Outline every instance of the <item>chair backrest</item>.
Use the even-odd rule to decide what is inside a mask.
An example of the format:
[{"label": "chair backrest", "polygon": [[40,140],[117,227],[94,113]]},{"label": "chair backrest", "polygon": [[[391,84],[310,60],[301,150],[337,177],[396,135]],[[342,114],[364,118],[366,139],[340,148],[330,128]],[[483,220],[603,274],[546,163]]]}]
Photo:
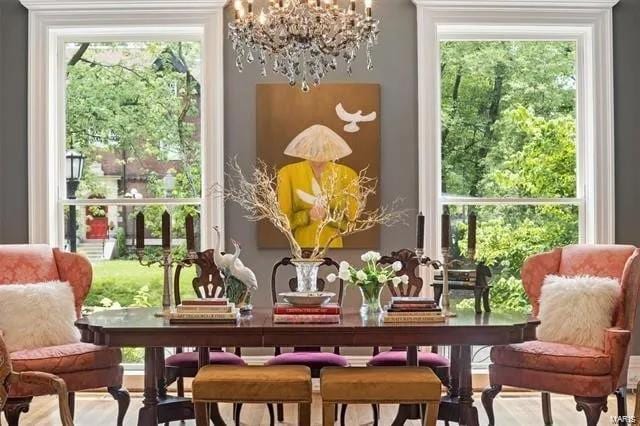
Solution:
[{"label": "chair backrest", "polygon": [[[272,302],[274,306],[278,301],[278,282],[277,277],[278,269],[284,266],[289,266],[289,269],[295,272],[295,265],[291,262],[292,258],[286,257],[275,264],[272,271],[271,284]],[[338,286],[337,293],[337,302],[342,307],[344,290],[344,282],[341,278],[336,280]],[[321,352],[321,347],[294,347],[294,351],[299,352]],[[320,267],[327,266],[339,270],[339,264],[330,258],[324,258],[324,260]],[[288,291],[295,291],[297,288],[297,276],[287,279]],[[325,279],[318,277],[317,282],[317,289],[324,292],[326,286]],[[281,353],[281,347],[275,347],[275,354],[278,355]],[[334,353],[339,354],[341,348],[337,347],[334,347]]]},{"label": "chair backrest", "polygon": [[529,257],[524,263],[522,269],[522,276],[523,284],[533,308],[534,315],[538,315],[539,299],[544,279],[547,275],[554,274],[568,276],[589,275],[593,276],[614,278],[619,280],[622,290],[622,299],[614,314],[613,324],[624,329],[632,330],[635,317],[635,309],[638,298],[638,292],[640,288],[640,250],[630,245],[571,245]]},{"label": "chair backrest", "polygon": [[[285,257],[274,265],[272,270],[271,287],[272,303],[275,305],[278,301],[278,296],[279,282],[277,278],[278,272],[279,269],[284,266],[290,266],[291,270],[295,271],[295,265],[291,262],[292,258],[288,257]],[[337,291],[337,301],[340,306],[342,306],[344,291],[344,282],[341,278],[336,280],[338,286]],[[295,291],[297,288],[297,276],[292,276],[287,281],[287,291]],[[323,266],[339,269],[339,264],[330,258],[324,258],[323,263],[319,266],[322,268]],[[319,291],[324,291],[327,285],[324,279],[318,276],[317,283],[317,287]]]},{"label": "chair backrest", "polygon": [[52,248],[50,246],[41,244],[35,244],[33,245],[0,245],[0,284],[18,284],[35,283],[53,281],[58,281],[60,277]]},{"label": "chair backrest", "polygon": [[0,245],[0,285],[39,283],[54,281],[67,281],[71,285],[75,300],[76,314],[80,316],[82,306],[91,286],[93,273],[91,264],[87,258],[80,254],[67,252],[41,244],[30,244],[26,245]]},{"label": "chair backrest", "polygon": [[386,284],[393,297],[419,297],[424,284],[422,279],[416,274],[416,270],[419,266],[419,262],[414,251],[407,249],[402,249],[397,251],[392,252],[390,256],[383,256],[378,263],[385,265],[390,265],[397,261],[401,261],[402,269],[396,273],[399,276],[406,274],[409,278],[408,284],[400,284],[396,287],[391,283]]},{"label": "chair backrest", "polygon": [[[196,276],[192,281],[192,285],[195,295],[199,298],[223,297],[225,292],[224,283],[219,270],[215,264],[214,259],[215,250],[209,249],[202,252],[196,252],[196,259],[189,259],[185,260],[184,264],[197,266],[197,271]],[[183,267],[182,265],[177,265],[174,277],[174,295],[176,304],[181,304],[180,287],[180,277]]]}]

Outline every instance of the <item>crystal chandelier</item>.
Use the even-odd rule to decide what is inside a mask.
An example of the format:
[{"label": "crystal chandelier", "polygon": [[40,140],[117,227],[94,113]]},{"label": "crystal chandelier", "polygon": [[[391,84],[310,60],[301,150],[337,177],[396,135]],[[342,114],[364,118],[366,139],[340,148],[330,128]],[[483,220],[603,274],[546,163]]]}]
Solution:
[{"label": "crystal chandelier", "polygon": [[367,69],[371,70],[373,66],[371,50],[377,41],[379,20],[372,18],[372,0],[364,0],[364,14],[357,11],[356,0],[348,0],[346,7],[340,6],[338,0],[269,0],[269,4],[257,14],[254,11],[254,0],[235,0],[236,20],[229,23],[229,35],[236,58],[236,66],[242,72],[244,62],[251,63],[257,59],[261,67],[262,76],[266,76],[267,67],[271,66],[274,72],[286,77],[293,87],[299,82],[303,91],[309,91],[309,84],[318,85],[323,77],[329,72],[337,69],[339,57],[344,60],[347,73],[351,74],[353,62],[361,46],[366,45]]}]

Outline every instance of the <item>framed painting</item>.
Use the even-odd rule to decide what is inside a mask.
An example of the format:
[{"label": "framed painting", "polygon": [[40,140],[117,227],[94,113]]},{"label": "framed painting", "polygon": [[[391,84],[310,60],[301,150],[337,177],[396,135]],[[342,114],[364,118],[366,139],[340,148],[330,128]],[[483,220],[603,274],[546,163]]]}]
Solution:
[{"label": "framed painting", "polygon": [[[278,197],[281,209],[289,216],[296,239],[303,248],[313,246],[316,225],[324,214],[315,201],[327,176],[338,176],[345,186],[364,168],[368,177],[379,178],[380,169],[380,86],[376,84],[323,84],[305,93],[298,88],[283,84],[258,84],[256,91],[256,126],[257,156],[267,164],[276,168],[278,172]],[[338,239],[331,243],[331,248],[376,249],[379,245],[379,226],[368,231]],[[288,244],[282,235],[269,224],[260,222],[258,226],[258,247],[263,248],[287,248]],[[369,199],[368,209],[379,207],[379,192]],[[325,232],[332,233],[330,228]]]}]

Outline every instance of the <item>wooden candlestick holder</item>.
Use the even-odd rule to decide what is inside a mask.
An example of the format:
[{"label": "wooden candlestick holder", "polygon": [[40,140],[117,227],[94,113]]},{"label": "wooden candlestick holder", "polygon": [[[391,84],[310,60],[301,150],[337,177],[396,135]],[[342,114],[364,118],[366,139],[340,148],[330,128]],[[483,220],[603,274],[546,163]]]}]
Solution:
[{"label": "wooden candlestick holder", "polygon": [[442,268],[443,274],[443,292],[441,305],[443,317],[456,317],[455,313],[451,311],[449,295],[449,283],[448,272],[451,265],[452,258],[451,257],[449,248],[443,248],[442,251],[443,261],[433,260],[426,256],[423,249],[416,249],[415,252],[420,265],[429,267],[430,266],[436,269]]}]

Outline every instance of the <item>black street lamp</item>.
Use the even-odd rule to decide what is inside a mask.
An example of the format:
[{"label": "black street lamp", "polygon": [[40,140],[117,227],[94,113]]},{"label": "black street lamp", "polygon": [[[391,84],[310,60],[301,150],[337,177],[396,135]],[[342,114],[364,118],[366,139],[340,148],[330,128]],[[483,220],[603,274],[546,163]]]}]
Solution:
[{"label": "black street lamp", "polygon": [[[66,165],[67,198],[71,200],[76,199],[76,192],[78,188],[83,171],[85,157],[83,154],[70,150],[65,153]],[[69,248],[71,252],[76,252],[77,248],[76,226],[77,228],[76,205],[69,205],[69,217],[67,233],[69,244]]]}]

